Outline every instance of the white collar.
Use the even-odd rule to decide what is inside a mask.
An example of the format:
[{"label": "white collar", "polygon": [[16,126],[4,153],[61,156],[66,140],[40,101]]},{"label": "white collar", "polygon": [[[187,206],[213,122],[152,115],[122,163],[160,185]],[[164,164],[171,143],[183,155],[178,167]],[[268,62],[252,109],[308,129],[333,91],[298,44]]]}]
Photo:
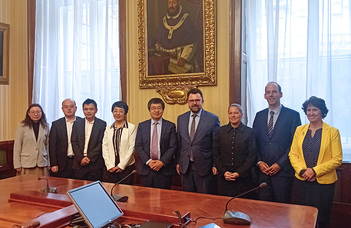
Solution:
[{"label": "white collar", "polygon": [[85,118],[85,122],[89,124],[94,124],[95,118],[94,119],[94,120],[90,122]]},{"label": "white collar", "polygon": [[161,125],[162,121],[162,117],[157,121],[156,121],[151,118],[151,124],[152,126],[155,122],[159,122],[157,123]]},{"label": "white collar", "polygon": [[[64,117],[66,122],[70,123],[72,123],[72,122],[69,122],[67,118],[65,117]],[[76,121],[76,115],[75,117],[73,123],[75,121]]]},{"label": "white collar", "polygon": [[275,115],[279,114],[282,108],[282,107],[281,103],[277,108],[273,110],[271,109],[269,109],[269,114],[272,110],[275,114]]},{"label": "white collar", "polygon": [[[199,118],[201,114],[203,109],[202,109],[197,113],[196,114]],[[190,112],[190,117],[192,117],[195,113],[194,114],[191,110]]]},{"label": "white collar", "polygon": [[182,7],[180,4],[179,9],[179,11],[177,15],[173,16],[169,16],[167,12],[167,17],[166,15],[167,19],[173,18],[171,19],[175,19],[179,17],[182,11]]}]

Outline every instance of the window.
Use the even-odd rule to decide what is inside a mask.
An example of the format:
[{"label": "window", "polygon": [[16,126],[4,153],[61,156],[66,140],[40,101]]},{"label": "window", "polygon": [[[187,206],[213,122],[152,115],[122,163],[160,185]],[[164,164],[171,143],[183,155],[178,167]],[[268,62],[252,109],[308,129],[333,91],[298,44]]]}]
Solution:
[{"label": "window", "polygon": [[76,101],[78,109],[77,115],[83,116],[82,107],[83,101],[88,98],[94,99],[97,103],[99,111],[96,116],[109,122],[113,120],[110,110],[112,103],[121,99],[119,33],[119,0],[88,0],[76,1],[72,0],[62,1],[36,0],[36,32],[33,83],[33,102],[41,104],[46,113],[49,123],[58,118],[63,116],[61,109],[61,102],[66,98],[72,98]]},{"label": "window", "polygon": [[348,93],[351,89],[351,29],[350,1],[340,0],[326,0],[312,1],[285,0],[263,1],[250,0],[243,1],[244,9],[246,32],[245,50],[247,50],[247,95],[248,123],[252,124],[256,112],[267,107],[266,102],[263,98],[264,88],[268,81],[277,81],[282,87],[283,96],[282,104],[300,112],[302,124],[309,122],[301,109],[302,103],[312,95],[323,98],[326,102],[329,112],[324,121],[340,130],[342,141],[344,161],[351,161],[351,106],[348,101]]}]

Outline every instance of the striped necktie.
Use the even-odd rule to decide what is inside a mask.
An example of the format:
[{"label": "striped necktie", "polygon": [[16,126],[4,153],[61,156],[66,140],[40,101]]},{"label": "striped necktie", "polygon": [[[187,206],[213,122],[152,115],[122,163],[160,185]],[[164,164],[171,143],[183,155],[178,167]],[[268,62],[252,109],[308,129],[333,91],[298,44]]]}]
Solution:
[{"label": "striped necktie", "polygon": [[274,113],[275,115],[274,111],[270,111],[270,117],[268,125],[268,132],[270,136],[273,130],[273,125]]}]

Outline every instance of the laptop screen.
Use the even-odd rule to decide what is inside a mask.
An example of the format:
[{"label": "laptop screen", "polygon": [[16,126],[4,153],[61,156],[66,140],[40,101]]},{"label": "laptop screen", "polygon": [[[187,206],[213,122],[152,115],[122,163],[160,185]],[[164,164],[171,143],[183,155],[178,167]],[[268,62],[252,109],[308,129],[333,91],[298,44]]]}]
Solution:
[{"label": "laptop screen", "polygon": [[122,211],[115,202],[109,195],[102,185],[100,181],[94,182],[75,189],[69,190],[67,194],[74,204],[79,212],[84,218],[89,227],[97,228],[102,227],[107,224],[113,221],[123,215]]}]

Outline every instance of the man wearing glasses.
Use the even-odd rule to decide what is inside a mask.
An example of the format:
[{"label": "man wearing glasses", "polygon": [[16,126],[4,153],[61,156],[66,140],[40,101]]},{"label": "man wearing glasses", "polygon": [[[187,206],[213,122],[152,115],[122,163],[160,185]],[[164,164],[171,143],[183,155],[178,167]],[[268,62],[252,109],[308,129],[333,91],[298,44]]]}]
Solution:
[{"label": "man wearing glasses", "polygon": [[202,92],[201,90],[194,88],[187,93],[189,111],[179,116],[177,121],[178,149],[176,156],[177,165],[176,166],[177,171],[181,178],[182,187],[184,191],[204,193],[210,194],[213,193],[213,175],[217,175],[217,169],[213,166],[212,147],[213,137],[220,127],[219,117],[202,109],[203,101],[204,103]]},{"label": "man wearing glasses", "polygon": [[135,150],[139,157],[139,161],[137,164],[137,171],[140,175],[142,184],[145,187],[150,187],[166,189],[170,189],[172,181],[172,176],[175,172],[174,155],[177,145],[176,129],[175,124],[162,118],[164,112],[165,106],[164,102],[159,98],[152,98],[148,103],[148,108],[151,119],[139,123],[135,143]]}]

